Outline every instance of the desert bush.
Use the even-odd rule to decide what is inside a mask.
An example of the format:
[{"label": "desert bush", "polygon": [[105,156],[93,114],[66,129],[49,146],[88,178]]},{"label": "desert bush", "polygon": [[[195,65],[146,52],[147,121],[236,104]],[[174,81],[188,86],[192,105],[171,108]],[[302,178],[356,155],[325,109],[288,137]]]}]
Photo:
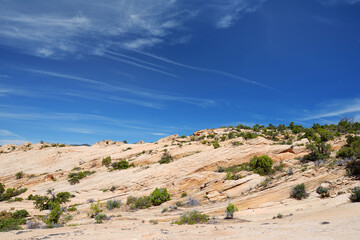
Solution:
[{"label": "desert bush", "polygon": [[232,144],[234,146],[239,146],[244,144],[238,141],[233,141]]},{"label": "desert bush", "polygon": [[13,213],[13,218],[17,219],[24,218],[29,216],[29,214],[27,210],[23,209],[24,210],[18,210]]},{"label": "desert bush", "polygon": [[137,198],[133,196],[128,196],[127,200],[126,205],[130,205],[135,203]]},{"label": "desert bush", "polygon": [[188,196],[187,195],[186,191],[185,193],[184,191],[181,195],[181,198]]},{"label": "desert bush", "polygon": [[134,164],[129,164],[129,162],[125,160],[120,160],[122,161],[112,163],[112,166],[114,170],[120,170],[129,168],[134,166]]},{"label": "desert bush", "polygon": [[106,208],[109,210],[111,210],[115,208],[119,208],[121,203],[121,201],[119,200],[108,200],[106,203]]},{"label": "desert bush", "polygon": [[264,175],[270,173],[273,164],[273,160],[269,157],[266,155],[264,155],[259,157],[255,156],[250,160],[250,166],[254,172],[259,174],[260,175]]},{"label": "desert bush", "polygon": [[100,213],[98,214],[97,214],[95,218],[97,224],[98,223],[99,224],[103,222],[103,220],[107,220],[108,218],[106,214]]},{"label": "desert bush", "polygon": [[102,165],[105,166],[109,166],[111,164],[112,160],[110,156],[103,158],[102,161]]},{"label": "desert bush", "polygon": [[167,164],[171,162],[173,160],[171,155],[167,152],[166,151],[158,162],[161,164]]},{"label": "desert bush", "polygon": [[213,144],[214,149],[216,149],[220,147],[220,145],[218,141],[214,141]]},{"label": "desert bush", "polygon": [[70,173],[68,176],[68,182],[72,185],[76,184],[80,182],[80,179],[85,178],[87,176],[91,175],[95,173],[95,171],[83,171],[85,172],[79,171],[81,172],[74,173]]},{"label": "desert bush", "polygon": [[21,172],[17,172],[15,175],[16,179],[20,179],[24,177],[24,175],[23,171],[19,171]]},{"label": "desert bush", "polygon": [[[68,192],[61,192],[55,195],[51,190],[49,192],[48,190],[48,195],[50,195],[50,197],[46,196],[42,196],[38,195],[32,196],[30,200],[33,200],[34,202],[35,208],[41,210],[39,211],[45,210],[49,210],[53,208],[52,205],[56,206],[56,204],[61,204],[70,201],[71,194]],[[29,199],[29,198],[31,195],[27,198]]]},{"label": "desert bush", "polygon": [[89,214],[90,218],[94,218],[100,213],[103,211],[102,206],[103,208],[103,204],[102,204],[99,199],[96,203],[93,203],[91,204]]},{"label": "desert bush", "polygon": [[11,199],[13,197],[15,197],[27,191],[27,188],[18,189],[12,188],[7,188],[5,191],[5,185],[1,183],[0,184],[0,202],[3,201]]},{"label": "desert bush", "polygon": [[68,208],[67,209],[68,212],[73,212],[77,211],[77,208],[74,206],[72,206]]},{"label": "desert bush", "polygon": [[256,134],[254,134],[250,132],[248,132],[243,134],[242,135],[242,136],[245,140],[257,138],[259,136]]},{"label": "desert bush", "polygon": [[143,209],[148,208],[152,206],[152,204],[151,200],[149,196],[143,196],[145,197],[141,197],[137,198],[134,204],[134,207],[137,209]]},{"label": "desert bush", "polygon": [[330,196],[329,192],[327,191],[329,190],[321,186],[319,186],[316,190],[316,192],[322,197],[320,198],[325,198]]},{"label": "desert bush", "polygon": [[179,220],[174,222],[174,223],[179,225],[186,224],[187,224],[191,225],[201,223],[206,223],[209,219],[209,218],[206,214],[202,214],[199,212],[195,210],[193,211],[184,213],[180,218]]},{"label": "desert bush", "polygon": [[160,205],[164,202],[171,200],[171,197],[169,193],[168,193],[166,188],[161,188],[159,189],[157,188],[151,193],[150,198],[150,199],[153,205],[156,206]]},{"label": "desert bush", "polygon": [[200,203],[197,199],[189,197],[186,202],[186,205],[191,206],[196,206],[200,205]]},{"label": "desert bush", "polygon": [[21,229],[19,225],[25,224],[26,222],[27,221],[23,218],[14,218],[13,214],[11,212],[1,211],[0,214],[0,232],[4,232],[12,230],[16,230]]},{"label": "desert bush", "polygon": [[227,172],[225,179],[226,180],[237,180],[243,178],[243,176],[239,175],[234,172],[233,173]]},{"label": "desert bush", "polygon": [[305,184],[303,183],[301,184],[300,184],[294,187],[291,192],[291,197],[294,198],[298,200],[300,200],[307,197],[309,195],[306,193]]},{"label": "desert bush", "polygon": [[51,210],[47,217],[46,216],[45,222],[47,225],[47,227],[52,228],[54,225],[59,223],[60,216],[62,215],[63,211],[61,209],[60,203],[55,203],[51,205]]},{"label": "desert bush", "polygon": [[346,169],[347,173],[351,176],[360,176],[360,159],[355,159],[357,160],[352,160],[348,162],[347,161]]},{"label": "desert bush", "polygon": [[346,139],[347,144],[346,144],[339,149],[336,155],[338,158],[349,159],[356,159],[360,158],[360,138],[359,136],[355,136],[349,135],[347,136],[346,137],[347,141]]},{"label": "desert bush", "polygon": [[360,202],[360,187],[356,187],[352,189],[352,193],[350,197],[351,202]]},{"label": "desert bush", "polygon": [[238,209],[234,204],[230,203],[229,204],[226,209],[225,211],[226,215],[226,217],[224,218],[228,219],[232,219],[234,215],[235,211],[238,211]]},{"label": "desert bush", "polygon": [[180,201],[176,201],[178,202],[175,202],[175,205],[178,207],[182,206],[184,204]]}]

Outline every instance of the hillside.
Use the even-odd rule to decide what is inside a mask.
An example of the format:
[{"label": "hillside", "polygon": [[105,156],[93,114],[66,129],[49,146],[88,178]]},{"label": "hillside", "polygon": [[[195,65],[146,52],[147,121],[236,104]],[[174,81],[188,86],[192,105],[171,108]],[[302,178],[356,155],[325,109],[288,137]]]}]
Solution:
[{"label": "hillside", "polygon": [[[64,209],[76,205],[76,212],[64,211],[60,219],[62,227],[47,229],[24,229],[0,233],[1,239],[184,239],[284,239],[290,237],[294,239],[359,239],[360,203],[351,203],[349,197],[353,188],[360,185],[358,180],[346,173],[345,161],[336,157],[336,151],[346,144],[346,133],[338,134],[325,142],[331,145],[331,152],[326,160],[304,161],[303,157],[311,151],[305,146],[315,138],[299,138],[304,132],[296,133],[286,128],[274,136],[264,131],[231,127],[197,131],[191,136],[172,135],[152,143],[127,144],[109,140],[96,143],[91,146],[71,146],[59,144],[42,143],[17,145],[7,145],[0,147],[0,181],[7,188],[27,188],[27,191],[18,196],[25,200],[19,201],[0,201],[0,210],[11,211],[25,209],[31,214],[26,220],[37,219],[42,228],[46,225],[39,219],[49,214],[50,210],[40,211],[34,208],[33,200],[26,200],[30,194],[45,196],[50,188],[55,194],[68,191],[72,196],[69,201],[61,205]],[[166,188],[172,199],[159,205],[143,209],[135,209],[126,203],[129,196],[139,197],[151,195],[155,188]],[[88,216],[91,204],[99,200],[104,204],[109,200],[121,200],[120,207],[110,210],[103,208],[108,218],[101,224],[95,224],[95,219]],[[272,172],[262,176],[249,169],[248,163],[253,157],[268,155],[274,162]],[[178,220],[182,213],[195,210],[210,216],[208,223],[197,225],[177,225],[170,222]],[[295,185],[305,183],[308,197],[301,200],[291,199],[290,194]],[[104,158],[109,156],[112,164],[124,160],[131,166],[125,169],[115,170],[111,164],[107,167],[102,164]],[[74,184],[69,183],[69,174],[89,171],[89,175],[84,177]],[[229,203],[233,203],[239,211],[235,212],[234,219],[225,219],[225,210]],[[320,185],[329,190],[329,196],[322,199],[316,191]],[[161,164],[157,161],[167,156],[170,162]],[[23,176],[15,177],[18,172],[23,172]]]}]

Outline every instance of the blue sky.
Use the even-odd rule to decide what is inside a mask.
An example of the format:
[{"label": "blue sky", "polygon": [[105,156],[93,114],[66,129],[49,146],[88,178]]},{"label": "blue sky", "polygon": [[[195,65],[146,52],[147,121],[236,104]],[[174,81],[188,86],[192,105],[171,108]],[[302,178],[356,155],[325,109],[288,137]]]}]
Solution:
[{"label": "blue sky", "polygon": [[360,120],[360,0],[174,0],[42,1],[0,0],[1,7],[0,12],[0,144],[45,141],[67,143],[93,143],[104,139],[136,141],[155,141],[161,137],[176,133],[188,135],[197,130],[227,125],[248,124],[287,124],[292,121],[310,127],[314,122],[333,123],[345,116]]}]

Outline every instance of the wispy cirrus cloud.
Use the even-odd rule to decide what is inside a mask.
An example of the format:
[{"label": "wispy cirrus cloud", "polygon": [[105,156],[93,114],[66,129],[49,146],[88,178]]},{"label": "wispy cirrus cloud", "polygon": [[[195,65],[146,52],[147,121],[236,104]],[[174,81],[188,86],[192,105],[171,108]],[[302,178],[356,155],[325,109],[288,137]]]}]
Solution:
[{"label": "wispy cirrus cloud", "polygon": [[306,114],[308,115],[300,120],[303,120],[324,119],[334,117],[340,118],[344,117],[353,116],[357,115],[356,116],[360,115],[360,98],[355,98],[357,99],[335,100],[331,101],[318,105],[316,109]]},{"label": "wispy cirrus cloud", "polygon": [[[188,31],[191,27],[192,21],[200,19],[207,21],[209,26],[214,26],[218,28],[225,28],[233,25],[241,14],[254,12],[266,0],[222,0],[194,1],[189,2],[184,0],[115,0],[103,1],[89,0],[85,2],[68,0],[59,1],[49,4],[41,0],[27,1],[19,3],[15,1],[0,0],[1,7],[0,12],[0,35],[1,45],[9,46],[26,53],[44,57],[62,57],[67,55],[92,54],[88,49],[77,43],[84,43],[96,47],[101,47],[105,44],[108,49],[118,46],[129,49],[142,49],[164,44],[181,43],[188,38]],[[184,39],[178,42],[174,39]]]},{"label": "wispy cirrus cloud", "polygon": [[329,6],[333,6],[339,4],[349,4],[354,5],[352,4],[360,3],[360,0],[318,0],[323,4]]},{"label": "wispy cirrus cloud", "polygon": [[[31,72],[37,74],[59,78],[73,80],[82,83],[87,83],[86,86],[92,88],[108,92],[121,92],[142,98],[146,98],[159,101],[171,101],[191,104],[196,105],[202,107],[206,107],[215,106],[221,103],[211,99],[191,97],[181,96],[177,94],[164,93],[147,89],[135,87],[122,87],[110,84],[100,81],[73,75],[35,69],[25,69],[18,69],[21,70]],[[153,108],[163,109],[164,105],[157,103],[145,102],[144,100],[134,99],[125,99],[124,97],[114,96],[110,96],[109,100],[117,101],[121,101]],[[78,97],[83,97],[83,94],[77,93],[66,93]]]},{"label": "wispy cirrus cloud", "polygon": [[238,76],[234,74],[214,69],[210,69],[196,66],[192,66],[168,59],[164,57],[160,56],[150,53],[138,50],[133,50],[134,52],[153,58],[161,61],[167,63],[171,64],[185,68],[193,70],[198,71],[216,74],[224,76],[242,81],[251,84],[255,85],[272,90],[276,90],[274,88],[265,84],[255,81],[242,77]]}]

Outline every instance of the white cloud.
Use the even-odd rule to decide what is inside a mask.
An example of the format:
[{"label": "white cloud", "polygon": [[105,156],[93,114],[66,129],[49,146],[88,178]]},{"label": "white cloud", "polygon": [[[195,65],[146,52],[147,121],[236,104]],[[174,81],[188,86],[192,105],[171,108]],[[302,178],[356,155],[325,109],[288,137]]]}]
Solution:
[{"label": "white cloud", "polygon": [[360,3],[360,0],[318,0],[323,4],[329,6],[331,6],[339,4],[349,4],[354,5],[352,4]]},{"label": "white cloud", "polygon": [[[66,79],[87,83],[87,86],[91,85],[99,90],[110,92],[121,92],[133,95],[139,97],[153,99],[153,100],[172,101],[186,103],[196,105],[202,107],[214,106],[218,103],[215,100],[200,98],[181,96],[175,94],[167,93],[163,93],[142,88],[128,87],[121,87],[113,85],[103,82],[87,78],[65,74],[47,71],[38,70],[34,69],[21,69],[23,70],[43,75],[56,77]],[[135,104],[143,104],[144,106],[144,101],[134,100],[128,100],[127,102]],[[124,98],[116,97],[112,100],[125,101]],[[155,104],[150,107],[156,107]]]},{"label": "white cloud", "polygon": [[4,136],[9,137],[9,136],[14,137],[19,137],[19,136],[15,134],[8,130],[2,129],[0,129],[0,136]]},{"label": "white cloud", "polygon": [[[310,112],[307,117],[303,118],[302,120],[324,119],[325,118],[337,117],[339,118],[346,117],[349,115],[353,115],[357,113],[360,113],[360,98],[355,98],[357,99],[341,100],[336,100],[327,102],[320,105],[313,112],[313,113]],[[360,114],[356,115],[357,116]]]},{"label": "white cloud", "polygon": [[[217,27],[223,28],[231,26],[241,14],[255,11],[265,0],[222,0],[194,1],[190,3],[185,0],[119,0],[99,1],[95,0],[79,1],[68,0],[54,1],[50,4],[46,1],[38,0],[20,2],[16,1],[0,0],[0,39],[1,45],[13,47],[29,54],[44,57],[55,57],[70,55],[92,54],[95,52],[87,48],[84,44],[97,48],[105,47],[109,49],[119,47],[134,49],[143,49],[164,43],[175,44],[174,38],[181,39],[180,43],[188,41],[187,32],[192,26],[191,21],[199,19]],[[176,37],[171,37],[176,33]]]}]

